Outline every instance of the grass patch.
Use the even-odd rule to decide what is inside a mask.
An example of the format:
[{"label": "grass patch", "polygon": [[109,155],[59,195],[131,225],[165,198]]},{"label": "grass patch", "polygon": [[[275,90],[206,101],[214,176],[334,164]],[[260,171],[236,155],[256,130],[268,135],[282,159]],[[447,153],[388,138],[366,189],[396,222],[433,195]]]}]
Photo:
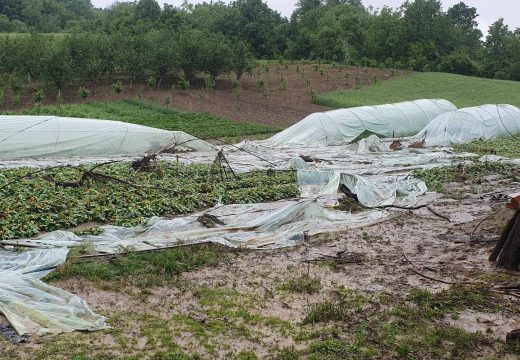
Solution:
[{"label": "grass patch", "polygon": [[221,287],[212,288],[204,287],[193,290],[193,295],[199,307],[196,311],[196,316],[184,313],[173,314],[171,319],[175,327],[191,334],[206,350],[217,358],[216,349],[223,348],[222,340],[223,336],[231,339],[259,343],[266,333],[275,334],[285,337],[293,330],[290,322],[274,317],[265,316],[253,313],[253,308],[264,305],[264,300],[253,293],[242,293],[233,288]]},{"label": "grass patch", "polygon": [[503,300],[494,297],[483,287],[458,285],[434,294],[424,290],[413,290],[407,298],[412,304],[393,298],[394,306],[386,309],[376,306],[362,306],[367,303],[374,304],[365,294],[359,297],[357,311],[348,311],[349,306],[340,306],[342,299],[326,301],[318,304],[311,311],[316,320],[338,321],[336,331],[332,334],[323,332],[312,341],[307,349],[300,353],[309,359],[371,359],[375,358],[412,359],[433,358],[437,359],[460,358],[469,358],[494,344],[496,358],[501,358],[507,354],[515,353],[516,349],[509,347],[485,334],[467,332],[462,329],[445,324],[440,320],[447,314],[453,314],[466,309],[491,312],[500,311]]},{"label": "grass patch", "polygon": [[466,144],[455,144],[454,149],[461,152],[469,152],[481,155],[489,155],[492,150],[496,155],[515,159],[520,157],[520,135],[516,135],[487,141],[479,140]]},{"label": "grass patch", "polygon": [[20,178],[35,170],[24,168],[0,170],[0,196],[3,200],[0,204],[0,239],[10,239],[34,236],[36,233],[70,228],[88,222],[106,223],[127,226],[143,223],[152,216],[184,214],[213,206],[220,201],[224,203],[257,203],[297,196],[299,192],[295,172],[253,172],[239,175],[239,179],[232,179],[222,182],[211,174],[211,165],[186,165],[178,163],[161,162],[158,169],[152,173],[136,172],[127,163],[111,164],[95,170],[143,186],[147,189],[136,189],[117,182],[104,182],[89,180],[82,186],[77,188],[56,186],[43,178],[44,175],[53,177],[57,181],[77,181],[81,173],[77,168],[71,167],[47,170],[37,175],[20,180]]},{"label": "grass patch", "polygon": [[417,170],[413,171],[413,175],[422,179],[430,190],[441,192],[443,191],[445,183],[456,182],[475,184],[481,184],[484,177],[492,175],[499,175],[512,181],[520,181],[519,173],[520,169],[518,166],[510,164],[489,162],[479,162],[470,164],[465,166],[441,167],[424,170]]},{"label": "grass patch", "polygon": [[[151,285],[151,280],[178,274],[206,266],[215,265],[228,258],[229,251],[225,248],[209,244],[204,244],[146,253],[132,252],[119,256],[111,261],[76,261],[74,253],[69,256],[69,260],[62,266],[58,268],[47,276],[45,280],[53,280],[78,276],[94,281],[113,281],[130,276],[148,279],[142,285]],[[135,280],[134,285],[140,282]]]},{"label": "grass patch", "polygon": [[395,78],[376,85],[364,86],[357,90],[341,91],[314,96],[314,102],[320,105],[336,108],[352,107],[390,103],[427,98],[443,98],[453,102],[458,108],[498,103],[520,106],[520,82],[488,79],[443,73],[414,73],[410,75]]},{"label": "grass patch", "polygon": [[318,341],[311,344],[308,350],[308,358],[311,360],[315,360],[328,359],[332,360],[337,359],[347,359],[351,358],[352,354],[357,352],[357,347],[354,345],[342,340],[336,339],[327,339]]},{"label": "grass patch", "polygon": [[351,198],[346,196],[343,197],[339,199],[338,198],[338,203],[335,207],[337,210],[349,212],[356,213],[362,212],[367,210],[366,207],[365,207],[358,202]]},{"label": "grass patch", "polygon": [[340,291],[337,299],[330,299],[311,305],[302,323],[305,324],[313,324],[322,322],[339,321],[346,321],[350,319],[351,314],[359,312],[362,310],[368,299],[362,294],[358,292],[350,290],[343,290]]},{"label": "grass patch", "polygon": [[107,102],[63,105],[59,106],[46,106],[30,109],[20,110],[18,114],[35,115],[56,115],[70,117],[116,120],[168,130],[185,132],[202,139],[227,138],[241,138],[249,135],[272,134],[282,130],[264,125],[233,121],[208,113],[186,112],[140,100],[121,100]]},{"label": "grass patch", "polygon": [[294,293],[304,293],[311,294],[318,293],[321,288],[321,283],[320,279],[316,277],[312,277],[306,274],[300,277],[294,278],[289,280],[285,283],[280,286],[280,290],[288,291]]},{"label": "grass patch", "polygon": [[447,313],[456,313],[467,309],[471,309],[476,311],[495,312],[499,311],[501,307],[492,297],[491,292],[486,288],[481,286],[459,285],[454,285],[447,289],[443,290],[439,292],[433,293],[423,289],[418,289],[414,290],[409,294],[408,299],[414,302],[420,307],[428,311],[432,311],[434,315],[441,315]]}]

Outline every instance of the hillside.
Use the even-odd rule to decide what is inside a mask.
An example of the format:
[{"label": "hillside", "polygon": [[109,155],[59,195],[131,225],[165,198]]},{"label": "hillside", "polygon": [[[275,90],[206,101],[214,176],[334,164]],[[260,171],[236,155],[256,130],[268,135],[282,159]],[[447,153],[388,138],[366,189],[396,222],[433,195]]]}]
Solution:
[{"label": "hillside", "polygon": [[375,85],[364,86],[356,90],[340,91],[315,96],[314,101],[317,104],[334,108],[351,107],[389,103],[424,98],[442,98],[452,101],[458,108],[493,103],[506,103],[520,107],[520,82],[487,79],[443,73],[414,73],[410,75],[395,78]]}]

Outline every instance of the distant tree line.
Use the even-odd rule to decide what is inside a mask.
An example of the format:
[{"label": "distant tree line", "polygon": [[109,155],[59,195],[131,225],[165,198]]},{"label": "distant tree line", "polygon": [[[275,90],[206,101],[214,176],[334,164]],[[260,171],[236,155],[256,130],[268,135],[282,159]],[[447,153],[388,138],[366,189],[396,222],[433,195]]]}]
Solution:
[{"label": "distant tree line", "polygon": [[[232,70],[239,76],[250,68],[252,57],[263,59],[319,60],[351,65],[375,66],[426,71],[439,71],[494,78],[520,80],[520,28],[512,32],[501,18],[491,26],[486,38],[478,28],[478,10],[461,2],[444,11],[439,0],[423,0],[407,1],[398,9],[384,8],[378,11],[365,7],[361,0],[299,0],[290,19],[283,17],[260,0],[237,0],[228,4],[218,1],[194,5],[185,2],[180,8],[165,4],[162,9],[155,0],[116,3],[108,9],[95,9],[89,0],[1,0],[0,5],[0,32],[33,33],[31,36],[3,36],[0,41],[0,71],[4,74],[14,74],[31,79],[46,79],[58,86],[60,82],[79,77],[93,80],[116,71],[124,71],[131,77],[154,77],[158,83],[169,73],[179,72],[187,79],[202,71],[213,77]],[[64,35],[38,35],[34,33],[64,33]]]},{"label": "distant tree line", "polygon": [[239,40],[233,42],[222,34],[189,28],[177,33],[164,29],[152,29],[141,35],[131,35],[78,32],[70,34],[16,34],[0,36],[0,72],[9,83],[34,82],[52,85],[55,89],[60,89],[69,82],[75,80],[88,80],[95,84],[102,76],[111,78],[114,73],[127,75],[132,81],[138,78],[145,78],[150,85],[160,87],[162,81],[169,74],[174,74],[187,83],[199,73],[206,73],[213,82],[220,74],[233,72],[238,80],[245,72],[250,71],[254,63],[254,58],[247,43]]}]

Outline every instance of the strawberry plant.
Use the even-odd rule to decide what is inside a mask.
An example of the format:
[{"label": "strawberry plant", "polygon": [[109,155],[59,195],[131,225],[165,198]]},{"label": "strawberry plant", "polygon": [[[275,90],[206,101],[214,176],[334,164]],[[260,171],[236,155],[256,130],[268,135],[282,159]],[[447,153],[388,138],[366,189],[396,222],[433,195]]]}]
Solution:
[{"label": "strawberry plant", "polygon": [[219,200],[225,203],[252,203],[277,200],[297,196],[299,191],[294,172],[277,172],[273,174],[262,172],[253,172],[238,175],[238,179],[230,179],[223,182],[211,175],[211,165],[188,165],[164,162],[160,164],[161,171],[154,173],[134,172],[128,164],[113,164],[100,167],[100,172],[144,187],[136,188],[117,182],[102,182],[98,180],[87,180],[81,187],[64,187],[55,185],[44,178],[50,176],[57,182],[66,182],[77,181],[81,174],[78,168],[72,167],[50,169],[36,175],[19,179],[35,170],[26,168],[0,170],[0,195],[3,200],[0,205],[0,239],[9,239],[33,236],[38,233],[70,228],[86,222],[96,222],[126,226],[136,225],[153,216],[186,214],[197,210],[214,206]]}]

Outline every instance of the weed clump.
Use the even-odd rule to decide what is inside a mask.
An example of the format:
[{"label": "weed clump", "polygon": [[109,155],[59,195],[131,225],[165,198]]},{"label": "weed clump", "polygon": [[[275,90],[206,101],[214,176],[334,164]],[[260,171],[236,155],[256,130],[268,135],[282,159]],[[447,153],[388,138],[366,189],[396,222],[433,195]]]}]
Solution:
[{"label": "weed clump", "polygon": [[432,293],[427,290],[421,289],[414,290],[409,294],[408,299],[416,303],[419,307],[433,311],[433,314],[440,315],[447,313],[455,313],[466,309],[470,309],[478,311],[496,312],[500,307],[493,301],[491,291],[483,286],[456,284],[449,288],[436,293]]},{"label": "weed clump", "polygon": [[353,199],[349,197],[346,196],[339,199],[338,203],[335,207],[335,209],[342,211],[350,212],[353,213],[357,213],[365,211],[366,209],[363,205]]},{"label": "weed clump", "polygon": [[287,282],[280,287],[283,290],[295,293],[302,293],[312,294],[320,292],[321,287],[321,283],[320,279],[316,277],[312,277],[306,274],[300,277],[288,280]]},{"label": "weed clump", "polygon": [[323,322],[338,321],[345,321],[349,320],[350,316],[355,313],[360,312],[368,299],[363,294],[349,290],[342,290],[336,299],[329,299],[315,304],[310,307],[303,321],[303,324],[311,324]]},{"label": "weed clump", "polygon": [[414,170],[413,175],[423,180],[429,189],[439,192],[443,191],[445,183],[454,182],[463,182],[471,184],[481,184],[485,176],[494,175],[499,175],[512,181],[519,181],[520,167],[512,164],[491,162],[481,162],[467,165],[463,165],[448,167],[442,167],[423,170]]}]

